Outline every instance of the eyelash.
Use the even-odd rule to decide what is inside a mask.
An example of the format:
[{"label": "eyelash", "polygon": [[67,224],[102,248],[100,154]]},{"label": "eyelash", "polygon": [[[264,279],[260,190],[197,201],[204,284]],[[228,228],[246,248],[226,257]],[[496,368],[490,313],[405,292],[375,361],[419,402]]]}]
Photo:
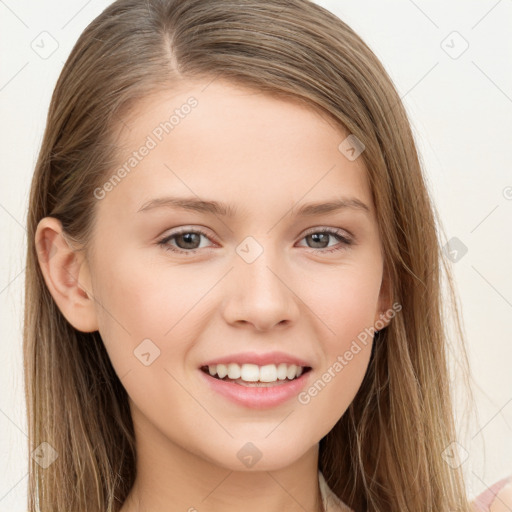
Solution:
[{"label": "eyelash", "polygon": [[[200,249],[185,250],[176,248],[168,244],[168,242],[178,236],[184,234],[199,234],[209,238],[208,234],[204,231],[200,229],[184,229],[165,237],[157,242],[164,250],[180,254],[191,255],[197,253]],[[334,229],[324,228],[326,229],[320,228],[320,229],[307,232],[302,238],[306,237],[313,234],[329,234],[337,238],[342,243],[342,247],[327,249],[322,249],[308,248],[314,253],[331,253],[340,251],[353,244],[353,240],[342,235],[340,231]]]}]

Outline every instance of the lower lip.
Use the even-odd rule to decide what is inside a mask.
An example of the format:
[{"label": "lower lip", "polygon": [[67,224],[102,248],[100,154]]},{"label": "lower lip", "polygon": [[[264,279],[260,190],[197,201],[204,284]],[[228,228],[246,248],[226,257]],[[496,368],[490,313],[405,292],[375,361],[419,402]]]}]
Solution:
[{"label": "lower lip", "polygon": [[224,381],[213,377],[199,369],[200,373],[210,387],[215,391],[237,404],[254,409],[264,409],[278,406],[284,403],[300,393],[304,387],[312,371],[310,370],[299,377],[284,384],[277,384],[273,386],[263,387],[248,387],[228,381]]}]

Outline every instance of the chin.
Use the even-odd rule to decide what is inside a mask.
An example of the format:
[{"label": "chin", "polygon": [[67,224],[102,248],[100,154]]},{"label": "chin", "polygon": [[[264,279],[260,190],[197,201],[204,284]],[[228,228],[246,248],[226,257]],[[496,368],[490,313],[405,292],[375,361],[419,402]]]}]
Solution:
[{"label": "chin", "polygon": [[271,434],[266,439],[262,437],[261,441],[255,440],[249,441],[231,440],[222,447],[222,454],[210,454],[208,458],[214,465],[233,471],[245,471],[249,472],[260,471],[275,471],[283,469],[296,463],[308,450],[313,449],[317,450],[318,443],[310,443],[302,442],[293,435],[277,436],[271,440],[269,439],[275,434]]}]

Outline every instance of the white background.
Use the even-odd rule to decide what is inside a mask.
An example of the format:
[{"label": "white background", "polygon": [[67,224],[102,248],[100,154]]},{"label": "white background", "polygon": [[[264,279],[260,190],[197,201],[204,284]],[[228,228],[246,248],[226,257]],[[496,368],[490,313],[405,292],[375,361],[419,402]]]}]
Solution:
[{"label": "white background", "polygon": [[[386,67],[407,108],[424,165],[429,187],[441,216],[447,239],[458,237],[469,250],[453,267],[465,319],[466,341],[475,382],[479,423],[471,426],[463,448],[469,453],[463,465],[471,496],[512,471],[512,338],[509,325],[512,315],[512,188],[512,125],[512,0],[453,1],[397,0],[383,2],[336,0],[321,0],[317,3],[333,11],[366,41]],[[66,58],[83,28],[111,2],[106,0],[28,1],[0,0],[0,84],[1,124],[0,223],[2,238],[0,281],[1,322],[0,415],[0,512],[26,511],[27,458],[25,409],[22,374],[22,327],[26,215],[29,186],[41,140],[51,93]],[[58,44],[58,49],[47,58],[41,58],[32,48],[46,37],[45,49]],[[39,35],[45,31],[57,42],[53,44],[47,35]],[[467,45],[465,52],[453,59]]]}]

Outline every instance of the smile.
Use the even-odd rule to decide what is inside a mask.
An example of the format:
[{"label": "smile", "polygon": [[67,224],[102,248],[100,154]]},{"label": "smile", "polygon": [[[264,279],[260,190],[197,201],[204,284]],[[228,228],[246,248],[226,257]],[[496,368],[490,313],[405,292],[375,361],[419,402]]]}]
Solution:
[{"label": "smile", "polygon": [[[204,366],[200,368],[200,376],[211,390],[238,405],[254,409],[265,409],[278,406],[297,396],[304,387],[312,374],[310,367],[298,367],[294,365],[266,365],[262,367],[250,364],[245,365],[230,364],[226,365],[216,365]],[[237,378],[229,378],[228,367],[231,371],[231,375]],[[284,372],[286,368],[286,377]]]}]

